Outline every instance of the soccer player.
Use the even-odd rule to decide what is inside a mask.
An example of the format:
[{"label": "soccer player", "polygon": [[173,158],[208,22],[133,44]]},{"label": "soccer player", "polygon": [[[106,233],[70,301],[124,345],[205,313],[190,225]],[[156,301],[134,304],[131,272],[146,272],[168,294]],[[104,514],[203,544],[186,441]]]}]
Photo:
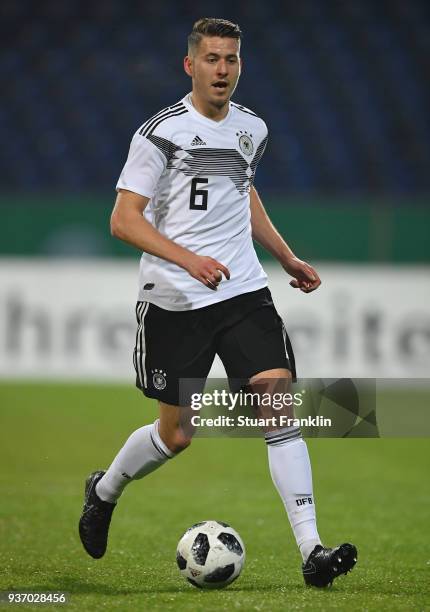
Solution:
[{"label": "soccer player", "polygon": [[[269,251],[292,278],[289,285],[308,294],[319,287],[321,281],[313,267],[296,257],[271,222],[253,185],[257,165],[263,155],[268,135],[266,124],[251,110],[231,100],[241,72],[240,44],[241,32],[238,26],[224,19],[205,18],[196,22],[188,39],[188,52],[183,67],[192,80],[192,92],[146,121],[133,136],[127,160],[117,184],[118,195],[111,219],[111,234],[143,251],[140,267],[136,344],[134,354],[137,385],[146,396],[159,401],[159,419],[131,434],[107,471],[94,471],[86,481],[84,507],[78,530],[86,551],[95,559],[104,556],[112,513],[124,488],[165,464],[190,445],[191,436],[182,425],[182,414],[189,398],[181,389],[181,380],[206,379],[216,353],[220,356],[229,379],[242,379],[252,386],[269,379],[290,381],[294,376],[294,359],[283,323],[274,306],[266,275],[256,255],[253,238]],[[319,587],[331,584],[334,578],[351,570],[357,560],[357,549],[346,543],[333,549],[323,547],[317,530],[310,461],[306,445],[298,427],[285,427],[265,432],[271,477],[281,497],[303,559],[304,582]]]}]

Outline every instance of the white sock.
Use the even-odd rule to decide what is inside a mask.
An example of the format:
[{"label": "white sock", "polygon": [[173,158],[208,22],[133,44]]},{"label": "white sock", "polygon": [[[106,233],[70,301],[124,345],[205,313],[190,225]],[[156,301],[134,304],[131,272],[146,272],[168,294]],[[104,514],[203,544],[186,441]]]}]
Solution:
[{"label": "white sock", "polygon": [[285,506],[294,535],[304,561],[306,561],[315,546],[321,542],[317,529],[313,492],[311,466],[306,443],[301,436],[300,429],[295,427],[288,427],[280,430],[267,433],[265,437],[268,448],[268,453],[270,472],[274,483]]},{"label": "white sock", "polygon": [[158,420],[151,424],[140,428],[132,433],[113,461],[106,473],[96,485],[96,492],[100,499],[111,503],[115,503],[125,488],[131,481],[140,479],[158,468],[175,455],[164,443],[159,435]]}]

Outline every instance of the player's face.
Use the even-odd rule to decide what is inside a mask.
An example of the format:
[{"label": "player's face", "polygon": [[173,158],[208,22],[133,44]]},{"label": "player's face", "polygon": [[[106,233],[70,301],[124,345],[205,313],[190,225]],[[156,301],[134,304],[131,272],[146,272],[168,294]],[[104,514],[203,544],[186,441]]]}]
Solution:
[{"label": "player's face", "polygon": [[185,57],[185,70],[193,79],[193,92],[201,99],[218,107],[224,106],[232,96],[235,89],[241,72],[240,43],[236,39],[224,37],[203,37],[193,55]]}]

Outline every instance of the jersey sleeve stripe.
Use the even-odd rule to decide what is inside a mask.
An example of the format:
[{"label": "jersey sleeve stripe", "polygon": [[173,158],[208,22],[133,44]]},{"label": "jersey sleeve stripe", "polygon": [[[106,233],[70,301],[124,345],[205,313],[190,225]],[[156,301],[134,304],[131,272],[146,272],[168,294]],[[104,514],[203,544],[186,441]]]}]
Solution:
[{"label": "jersey sleeve stripe", "polygon": [[184,107],[183,102],[179,102],[171,106],[165,108],[161,110],[157,113],[148,119],[142,126],[139,131],[140,135],[148,125],[151,122],[156,119],[164,113],[174,110],[180,107]]},{"label": "jersey sleeve stripe", "polygon": [[165,108],[161,110],[157,113],[149,118],[141,127],[138,133],[142,133],[146,126],[152,121],[164,113],[168,111],[173,110],[178,107],[183,103],[180,102],[176,104]]},{"label": "jersey sleeve stripe", "polygon": [[240,110],[245,113],[249,114],[253,116],[258,117],[258,115],[245,107],[242,106],[235,103],[231,102],[232,105],[239,110]]},{"label": "jersey sleeve stripe", "polygon": [[176,109],[167,111],[165,113],[161,114],[157,117],[153,118],[140,132],[141,136],[146,136],[152,133],[156,127],[166,119],[170,117],[180,115],[184,113],[188,112],[184,105]]},{"label": "jersey sleeve stripe", "polygon": [[163,122],[167,119],[187,113],[188,113],[188,111],[185,107],[182,109],[178,109],[174,112],[169,113],[165,116],[159,118],[154,124],[150,126],[144,131],[143,136],[147,136],[153,133],[156,128]]}]

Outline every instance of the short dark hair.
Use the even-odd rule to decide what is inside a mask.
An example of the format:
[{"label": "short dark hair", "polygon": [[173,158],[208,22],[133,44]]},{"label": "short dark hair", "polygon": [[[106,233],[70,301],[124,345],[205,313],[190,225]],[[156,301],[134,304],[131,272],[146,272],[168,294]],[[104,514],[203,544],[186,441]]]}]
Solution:
[{"label": "short dark hair", "polygon": [[188,37],[188,48],[189,52],[195,50],[204,36],[214,36],[232,38],[241,41],[242,33],[238,25],[227,20],[218,18],[202,18],[194,23],[192,31]]}]

